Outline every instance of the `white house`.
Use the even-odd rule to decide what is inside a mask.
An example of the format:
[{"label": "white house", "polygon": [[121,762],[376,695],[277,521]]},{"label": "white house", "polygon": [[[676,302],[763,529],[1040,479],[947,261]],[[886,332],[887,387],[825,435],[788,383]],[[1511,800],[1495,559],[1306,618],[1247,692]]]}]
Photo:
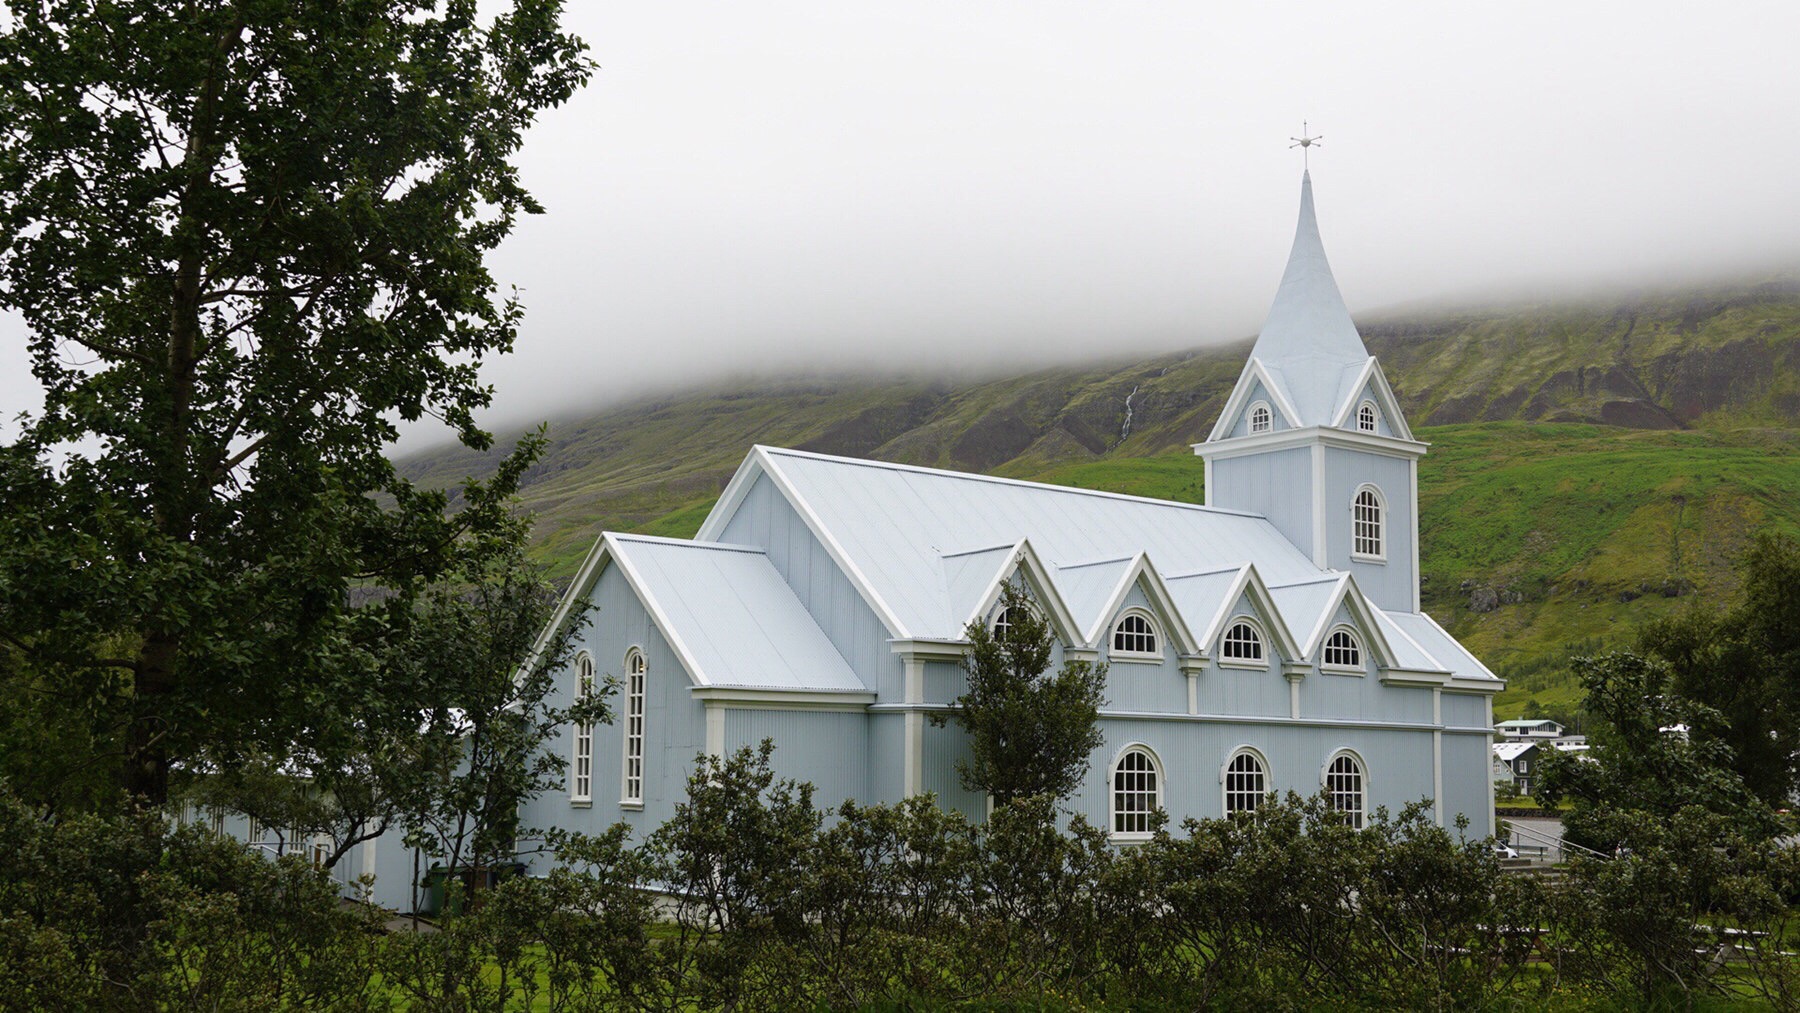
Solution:
[{"label": "white house", "polygon": [[1348,817],[1429,797],[1442,823],[1464,813],[1475,836],[1492,832],[1492,696],[1503,684],[1419,607],[1417,468],[1428,447],[1414,439],[1377,360],[1368,354],[1334,283],[1316,227],[1310,179],[1303,177],[1298,230],[1273,308],[1210,438],[1195,447],[1205,476],[1205,506],[759,446],[752,449],[693,540],[602,533],[570,588],[558,623],[580,602],[598,607],[559,692],[572,695],[608,675],[620,680],[615,724],[568,729],[561,746],[570,760],[566,789],[530,803],[526,823],[595,831],[622,820],[647,833],[670,815],[698,753],[720,754],[772,737],[779,772],[814,783],[820,804],[890,802],[923,792],[978,818],[985,802],[959,787],[954,764],[968,749],[959,730],[928,723],[961,693],[965,624],[993,622],[1002,582],[1021,581],[1054,626],[1060,656],[1108,663],[1102,745],[1073,806],[1122,842],[1143,838],[1149,812],[1208,817],[1254,808],[1267,790],[1328,791]]}]

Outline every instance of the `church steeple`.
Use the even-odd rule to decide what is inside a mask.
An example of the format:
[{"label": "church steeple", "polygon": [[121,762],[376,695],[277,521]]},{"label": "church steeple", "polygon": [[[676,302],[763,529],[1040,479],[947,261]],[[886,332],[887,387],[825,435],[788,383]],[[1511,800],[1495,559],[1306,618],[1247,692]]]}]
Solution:
[{"label": "church steeple", "polygon": [[1290,255],[1272,306],[1250,356],[1269,372],[1300,417],[1295,421],[1298,426],[1331,425],[1344,399],[1353,392],[1344,389],[1370,358],[1336,284],[1322,244],[1315,213],[1310,172],[1303,174],[1299,216]]}]

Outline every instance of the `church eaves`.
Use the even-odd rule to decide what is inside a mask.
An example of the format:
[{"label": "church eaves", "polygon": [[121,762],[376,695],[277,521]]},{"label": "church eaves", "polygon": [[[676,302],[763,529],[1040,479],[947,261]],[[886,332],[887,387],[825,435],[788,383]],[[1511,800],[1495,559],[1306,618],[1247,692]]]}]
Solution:
[{"label": "church eaves", "polygon": [[1300,425],[1330,425],[1346,393],[1341,388],[1348,372],[1360,370],[1370,358],[1335,282],[1323,246],[1316,219],[1309,172],[1303,175],[1300,212],[1290,257],[1266,320],[1250,355],[1270,371],[1300,415]]}]

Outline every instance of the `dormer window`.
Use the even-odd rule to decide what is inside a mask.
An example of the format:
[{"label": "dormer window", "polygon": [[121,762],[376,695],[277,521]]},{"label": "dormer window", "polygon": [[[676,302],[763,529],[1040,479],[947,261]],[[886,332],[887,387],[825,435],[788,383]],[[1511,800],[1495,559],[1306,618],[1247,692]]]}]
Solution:
[{"label": "dormer window", "polygon": [[1138,612],[1128,612],[1120,619],[1114,629],[1112,640],[1112,652],[1116,654],[1145,656],[1159,654],[1159,647],[1156,631],[1147,617]]},{"label": "dormer window", "polygon": [[1254,624],[1245,617],[1233,621],[1221,639],[1220,656],[1223,661],[1259,665],[1264,664],[1266,660],[1262,636]]},{"label": "dormer window", "polygon": [[1359,432],[1372,433],[1377,432],[1377,426],[1379,417],[1377,409],[1372,401],[1364,401],[1359,408],[1357,418]]},{"label": "dormer window", "polygon": [[1324,646],[1322,661],[1326,667],[1348,669],[1362,669],[1361,645],[1355,634],[1347,628],[1340,628],[1332,632]]},{"label": "dormer window", "polygon": [[1252,406],[1249,413],[1249,429],[1252,434],[1269,432],[1272,428],[1272,412],[1267,404],[1259,401]]},{"label": "dormer window", "polygon": [[1005,642],[1010,638],[1018,618],[1013,607],[1003,607],[995,617],[992,626],[993,637],[996,641]]}]

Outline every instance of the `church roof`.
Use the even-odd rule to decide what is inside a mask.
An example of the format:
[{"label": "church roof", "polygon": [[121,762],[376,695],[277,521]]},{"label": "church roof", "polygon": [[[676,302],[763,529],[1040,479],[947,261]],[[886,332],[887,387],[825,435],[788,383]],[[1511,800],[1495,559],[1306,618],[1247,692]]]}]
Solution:
[{"label": "church roof", "polygon": [[865,688],[760,548],[623,534],[607,533],[602,541],[697,685],[706,687],[847,692],[866,692]]},{"label": "church roof", "polygon": [[1342,404],[1358,392],[1356,382],[1370,358],[1336,284],[1320,238],[1309,173],[1303,176],[1299,217],[1290,255],[1271,308],[1251,353],[1251,359],[1260,364],[1298,414],[1299,426],[1332,425]]},{"label": "church roof", "polygon": [[[1126,581],[1139,571],[1153,600],[1167,600],[1178,623],[1204,642],[1242,588],[1246,567],[1268,588],[1280,623],[1302,641],[1318,629],[1345,592],[1344,575],[1318,567],[1261,515],[1110,493],[759,446],[751,454],[696,537],[718,538],[752,483],[765,474],[796,509],[895,639],[961,640],[965,623],[992,597],[994,585],[1028,556],[1055,596],[1054,607],[1098,646]],[[1378,613],[1370,606],[1375,626],[1368,635],[1392,646],[1394,665],[1484,679],[1492,676],[1433,623],[1417,613]]]}]

